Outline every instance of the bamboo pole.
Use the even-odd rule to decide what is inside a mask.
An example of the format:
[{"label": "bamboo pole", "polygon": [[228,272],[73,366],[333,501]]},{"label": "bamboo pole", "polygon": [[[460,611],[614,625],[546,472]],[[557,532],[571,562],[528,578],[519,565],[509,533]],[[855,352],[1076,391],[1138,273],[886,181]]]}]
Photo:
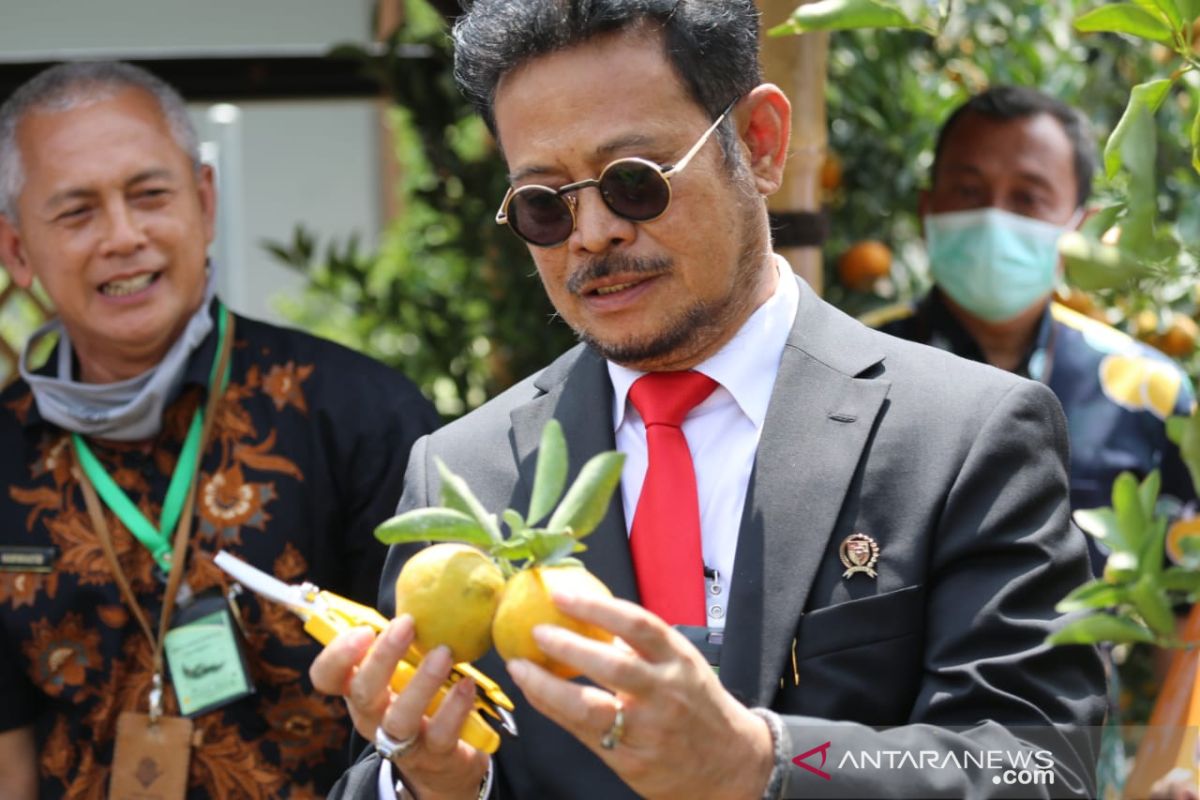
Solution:
[{"label": "bamboo pole", "polygon": [[[828,33],[820,32],[779,38],[763,37],[762,62],[766,80],[776,84],[789,96],[792,104],[792,134],[791,153],[781,189],[769,198],[769,207],[774,214],[804,213],[819,214],[821,210],[820,173],[826,154],[827,141],[825,93],[828,43]],[[819,294],[823,291],[822,247],[818,244],[809,246],[784,246],[786,239],[776,249]],[[787,19],[797,6],[811,0],[757,0],[764,32]]]}]

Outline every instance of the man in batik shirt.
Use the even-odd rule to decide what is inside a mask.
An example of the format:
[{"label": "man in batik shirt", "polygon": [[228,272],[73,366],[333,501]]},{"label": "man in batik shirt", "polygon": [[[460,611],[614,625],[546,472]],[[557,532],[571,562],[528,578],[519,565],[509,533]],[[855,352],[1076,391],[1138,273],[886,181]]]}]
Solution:
[{"label": "man in batik shirt", "polygon": [[[237,591],[211,558],[224,549],[287,582],[306,581],[370,603],[375,594],[385,549],[371,533],[395,508],[411,443],[437,425],[437,415],[409,381],[375,362],[328,342],[230,314],[215,296],[206,251],[213,234],[215,199],[212,170],[198,161],[195,135],[178,94],[145,72],[121,63],[56,66],[34,78],[0,107],[0,260],[20,287],[39,280],[60,317],[34,336],[22,357],[21,376],[0,398],[0,797],[105,797],[131,776],[148,791],[177,771],[188,797],[318,797],[345,768],[349,732],[343,703],[312,693],[306,671],[318,648],[287,609]],[[141,750],[149,730],[184,732],[166,754]],[[56,335],[57,344],[39,367],[30,353],[44,352]]]}]

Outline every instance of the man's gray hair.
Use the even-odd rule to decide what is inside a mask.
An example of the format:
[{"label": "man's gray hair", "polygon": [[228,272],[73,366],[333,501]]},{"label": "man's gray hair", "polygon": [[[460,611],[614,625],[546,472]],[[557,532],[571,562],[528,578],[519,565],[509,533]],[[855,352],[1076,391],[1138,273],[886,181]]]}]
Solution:
[{"label": "man's gray hair", "polygon": [[23,166],[16,136],[18,127],[25,116],[34,111],[65,111],[78,106],[109,98],[125,90],[139,89],[148,93],[155,99],[177,144],[188,156],[197,170],[200,166],[198,138],[181,96],[171,86],[142,68],[123,62],[104,61],[65,63],[44,70],[18,88],[0,107],[0,214],[14,221],[17,216],[17,199],[24,181]]}]

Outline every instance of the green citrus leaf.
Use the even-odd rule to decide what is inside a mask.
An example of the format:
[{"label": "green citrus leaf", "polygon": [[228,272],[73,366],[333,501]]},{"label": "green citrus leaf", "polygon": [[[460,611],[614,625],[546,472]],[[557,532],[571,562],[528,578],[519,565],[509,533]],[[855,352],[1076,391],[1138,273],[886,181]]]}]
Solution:
[{"label": "green citrus leaf", "polygon": [[798,7],[786,22],[773,28],[767,33],[771,36],[780,36],[820,30],[839,30],[873,28],[923,29],[921,25],[906,16],[895,4],[876,0],[818,0]]},{"label": "green citrus leaf", "polygon": [[1187,467],[1192,479],[1196,492],[1200,495],[1200,413],[1194,411],[1189,417],[1173,416],[1167,420],[1167,433],[1170,440],[1178,446],[1181,457]]},{"label": "green citrus leaf", "polygon": [[1158,469],[1153,469],[1146,477],[1138,488],[1139,501],[1145,517],[1149,518],[1154,515],[1161,486],[1161,475]]},{"label": "green citrus leaf", "polygon": [[377,539],[388,545],[424,542],[462,542],[486,549],[491,545],[491,539],[475,519],[461,512],[446,508],[423,508],[409,511],[389,519],[376,527],[374,532]]},{"label": "green citrus leaf", "polygon": [[1128,550],[1128,546],[1124,539],[1118,526],[1116,516],[1110,507],[1076,510],[1071,517],[1084,532],[1105,543],[1110,551],[1117,552]]},{"label": "green citrus leaf", "polygon": [[1192,147],[1192,165],[1195,171],[1200,172],[1200,110],[1198,110],[1192,121],[1190,128],[1190,140]]},{"label": "green citrus leaf", "polygon": [[528,516],[530,524],[536,524],[545,518],[552,510],[561,497],[566,483],[567,473],[567,447],[561,424],[552,418],[546,425],[542,432]]},{"label": "green citrus leaf", "polygon": [[621,453],[611,451],[596,455],[586,463],[552,516],[547,527],[554,529],[570,529],[575,539],[581,539],[592,532],[604,517],[613,493],[619,483],[625,456]]},{"label": "green citrus leaf", "polygon": [[442,501],[444,506],[467,514],[475,519],[494,543],[503,540],[495,515],[488,513],[471,490],[464,479],[452,472],[439,457],[434,459],[441,478]]},{"label": "green citrus leaf", "polygon": [[1159,578],[1159,584],[1162,588],[1173,591],[1179,591],[1191,593],[1200,592],[1200,571],[1183,567],[1172,567],[1165,570]]},{"label": "green citrus leaf", "polygon": [[1168,44],[1172,43],[1173,31],[1162,18],[1133,3],[1108,3],[1082,15],[1075,20],[1074,27],[1081,32],[1109,32],[1126,34],[1149,40]]},{"label": "green citrus leaf", "polygon": [[1061,237],[1059,243],[1059,253],[1062,258],[1068,282],[1080,289],[1087,291],[1122,288],[1136,280],[1151,273],[1149,268],[1124,250],[1103,244],[1076,231],[1071,231]]},{"label": "green citrus leaf", "polygon": [[1156,515],[1150,520],[1146,537],[1140,554],[1139,563],[1143,564],[1148,577],[1155,579],[1163,572],[1166,557],[1165,552],[1165,544],[1169,521],[1166,515]]},{"label": "green citrus leaf", "polygon": [[1112,506],[1122,537],[1131,551],[1139,552],[1149,532],[1146,515],[1143,510],[1138,490],[1138,483],[1133,474],[1127,471],[1119,474],[1113,485],[1112,492]]},{"label": "green citrus leaf", "polygon": [[565,557],[582,550],[584,546],[570,533],[554,533],[538,532],[530,541],[530,549],[535,564],[555,564]]},{"label": "green citrus leaf", "polygon": [[1149,10],[1156,11],[1159,15],[1166,20],[1172,30],[1177,30],[1181,28],[1183,21],[1178,5],[1175,0],[1136,0],[1137,4]]},{"label": "green citrus leaf", "polygon": [[489,544],[489,552],[492,556],[509,561],[520,561],[532,558],[533,554],[530,545],[530,538],[526,529],[522,534],[501,542]]},{"label": "green citrus leaf", "polygon": [[513,509],[506,509],[502,514],[502,518],[508,526],[510,530],[510,536],[520,536],[528,527],[525,520],[522,517],[519,512]]},{"label": "green citrus leaf", "polygon": [[1075,589],[1056,605],[1055,609],[1061,613],[1068,613],[1076,611],[1114,607],[1125,601],[1126,592],[1124,588],[1113,586],[1102,580],[1093,580]]},{"label": "green citrus leaf", "polygon": [[1175,631],[1175,618],[1164,590],[1153,580],[1144,576],[1129,589],[1129,599],[1138,613],[1151,629],[1163,636],[1172,636]]},{"label": "green citrus leaf", "polygon": [[1107,141],[1104,152],[1104,161],[1107,178],[1112,179],[1123,166],[1131,172],[1131,184],[1136,174],[1139,178],[1148,173],[1152,179],[1157,140],[1153,117],[1175,82],[1171,79],[1159,79],[1134,86],[1124,113]]},{"label": "green citrus leaf", "polygon": [[1105,207],[1090,214],[1079,227],[1079,231],[1086,239],[1098,241],[1118,220],[1126,208],[1125,203],[1117,203]]},{"label": "green citrus leaf", "polygon": [[1144,626],[1130,620],[1106,614],[1095,614],[1071,622],[1047,638],[1047,642],[1053,645],[1113,643],[1131,643],[1138,642],[1151,643],[1155,641],[1154,633]]}]

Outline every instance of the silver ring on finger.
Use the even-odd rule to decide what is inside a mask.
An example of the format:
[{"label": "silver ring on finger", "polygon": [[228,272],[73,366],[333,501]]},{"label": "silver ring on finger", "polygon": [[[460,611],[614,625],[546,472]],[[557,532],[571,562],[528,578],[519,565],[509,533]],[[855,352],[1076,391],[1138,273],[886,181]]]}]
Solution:
[{"label": "silver ring on finger", "polygon": [[417,745],[419,734],[399,740],[392,738],[380,725],[376,730],[374,745],[383,758],[393,762],[408,753]]},{"label": "silver ring on finger", "polygon": [[613,723],[603,736],[600,743],[603,748],[607,750],[613,750],[620,741],[623,736],[625,728],[625,719],[623,705],[619,698],[614,698],[616,703],[615,710],[615,715]]}]

